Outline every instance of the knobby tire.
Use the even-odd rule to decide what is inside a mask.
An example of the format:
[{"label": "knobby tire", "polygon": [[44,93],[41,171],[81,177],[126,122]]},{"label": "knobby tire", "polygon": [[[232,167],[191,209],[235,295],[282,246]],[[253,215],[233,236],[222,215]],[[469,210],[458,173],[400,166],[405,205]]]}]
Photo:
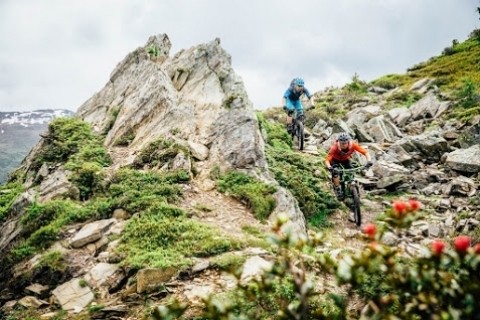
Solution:
[{"label": "knobby tire", "polygon": [[360,226],[361,224],[361,218],[360,199],[358,186],[352,186],[352,197],[353,199],[352,210],[354,214],[354,219],[357,226]]},{"label": "knobby tire", "polygon": [[300,121],[298,122],[297,123],[297,128],[298,146],[299,150],[303,150],[304,148],[304,126],[302,122]]}]

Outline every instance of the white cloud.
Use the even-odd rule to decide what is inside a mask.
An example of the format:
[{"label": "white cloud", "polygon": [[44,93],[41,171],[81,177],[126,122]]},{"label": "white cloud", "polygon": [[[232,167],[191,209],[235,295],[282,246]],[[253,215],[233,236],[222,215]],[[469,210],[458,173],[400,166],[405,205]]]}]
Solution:
[{"label": "white cloud", "polygon": [[0,5],[0,110],[28,110],[41,107],[68,108],[74,110],[104,86],[112,70],[125,55],[146,42],[150,35],[166,32],[173,44],[172,53],[220,37],[224,48],[232,55],[233,67],[243,79],[250,98],[257,109],[277,105],[291,78],[298,76],[304,77],[308,88],[314,92],[328,86],[345,84],[357,72],[364,81],[389,73],[403,73],[409,67],[439,53],[455,39],[464,40],[478,24],[477,4],[471,0],[339,0],[335,1],[309,0],[288,1],[284,0],[87,0],[77,1],[47,0],[1,0]]}]

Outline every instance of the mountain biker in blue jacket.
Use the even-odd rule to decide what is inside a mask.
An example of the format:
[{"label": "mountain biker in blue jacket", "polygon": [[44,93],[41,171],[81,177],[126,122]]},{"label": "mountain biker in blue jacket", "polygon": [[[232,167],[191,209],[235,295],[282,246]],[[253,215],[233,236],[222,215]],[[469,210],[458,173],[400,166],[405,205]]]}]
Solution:
[{"label": "mountain biker in blue jacket", "polygon": [[292,116],[295,110],[299,114],[303,114],[303,107],[300,98],[304,93],[310,101],[311,105],[315,104],[313,98],[308,89],[304,85],[304,80],[301,78],[294,78],[291,83],[289,87],[285,92],[283,96],[282,103],[283,108],[287,114],[287,123],[288,129],[290,132],[292,120]]}]

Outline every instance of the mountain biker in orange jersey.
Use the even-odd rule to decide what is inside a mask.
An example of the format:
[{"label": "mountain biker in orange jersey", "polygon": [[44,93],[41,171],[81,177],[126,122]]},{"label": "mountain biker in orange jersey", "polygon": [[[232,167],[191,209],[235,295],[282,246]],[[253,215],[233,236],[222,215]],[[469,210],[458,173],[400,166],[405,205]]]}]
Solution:
[{"label": "mountain biker in orange jersey", "polygon": [[292,116],[295,110],[299,115],[303,114],[303,107],[300,98],[304,93],[310,101],[312,105],[314,104],[313,97],[310,93],[308,89],[304,85],[304,80],[301,78],[294,78],[291,83],[288,89],[286,90],[282,99],[282,104],[283,108],[287,114],[287,130],[291,133]]},{"label": "mountain biker in orange jersey", "polygon": [[370,167],[372,164],[370,155],[368,151],[364,148],[358,144],[352,141],[350,136],[347,133],[343,132],[339,134],[337,139],[330,149],[325,159],[325,164],[329,171],[332,172],[332,180],[334,184],[336,194],[341,199],[343,195],[340,185],[340,181],[338,172],[334,171],[332,167],[339,165],[347,169],[351,168],[350,157],[355,151],[360,153],[364,155],[367,161],[366,168]]}]

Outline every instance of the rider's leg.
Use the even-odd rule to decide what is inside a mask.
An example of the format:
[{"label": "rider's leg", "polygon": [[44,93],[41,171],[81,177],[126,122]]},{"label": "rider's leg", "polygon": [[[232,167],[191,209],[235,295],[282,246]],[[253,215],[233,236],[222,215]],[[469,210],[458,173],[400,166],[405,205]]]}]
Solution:
[{"label": "rider's leg", "polygon": [[332,179],[334,186],[335,191],[337,198],[342,199],[344,193],[342,191],[340,184],[340,180],[338,171],[334,170],[332,173]]},{"label": "rider's leg", "polygon": [[293,115],[295,108],[294,104],[293,104],[292,100],[291,100],[287,98],[286,101],[286,105],[287,111],[286,109],[287,115],[287,125],[290,126],[292,122]]},{"label": "rider's leg", "polygon": [[333,179],[334,186],[336,187],[340,187],[340,180],[338,175],[338,173],[336,177],[335,175],[332,179]]},{"label": "rider's leg", "polygon": [[[343,160],[338,162],[338,163],[342,168],[346,169],[350,169],[352,168],[351,163],[349,159],[345,160]],[[346,193],[345,187],[345,183],[342,183],[341,186],[339,181],[339,186],[341,189],[341,193],[342,195]]]},{"label": "rider's leg", "polygon": [[295,108],[291,100],[287,98],[286,101],[286,111],[287,115],[286,120],[287,130],[289,134],[293,132],[292,127],[293,116]]}]

